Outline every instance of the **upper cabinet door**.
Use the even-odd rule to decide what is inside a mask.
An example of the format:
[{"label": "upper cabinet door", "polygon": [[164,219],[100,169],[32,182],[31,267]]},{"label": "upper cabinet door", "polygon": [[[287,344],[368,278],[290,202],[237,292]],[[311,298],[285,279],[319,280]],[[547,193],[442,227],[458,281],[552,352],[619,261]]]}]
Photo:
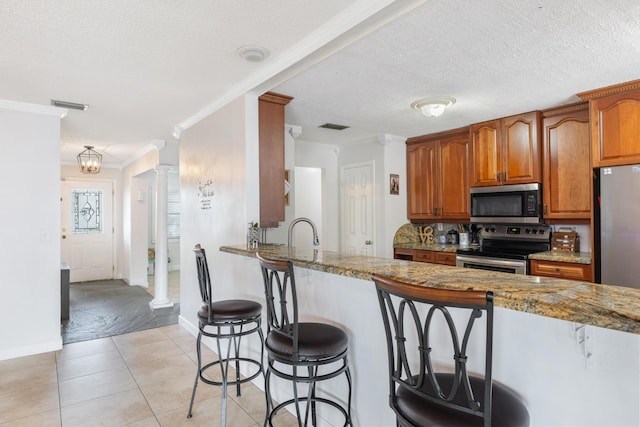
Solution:
[{"label": "upper cabinet door", "polygon": [[541,174],[540,153],[541,149],[539,129],[541,125],[540,113],[538,111],[509,117],[502,119],[502,135],[503,139],[502,150],[503,167],[502,184],[508,184],[532,183],[541,181]]},{"label": "upper cabinet door", "polygon": [[284,183],[284,129],[285,106],[293,97],[268,92],[259,97],[258,107],[259,129],[259,164],[260,218],[259,223],[261,227],[276,228],[285,218]]},{"label": "upper cabinet door", "polygon": [[640,163],[640,80],[636,80],[578,94],[578,96],[589,103],[591,128],[591,135],[593,168]]},{"label": "upper cabinet door", "polygon": [[640,92],[632,92],[625,94],[602,98],[592,101],[591,111],[592,123],[593,147],[594,154],[593,167],[624,165],[636,163],[640,163]]},{"label": "upper cabinet door", "polygon": [[485,186],[500,185],[500,181],[502,169],[501,164],[501,132],[499,119],[491,121],[472,125],[470,129],[472,144],[473,170],[472,175],[472,186],[476,187],[481,186]]},{"label": "upper cabinet door", "polygon": [[407,145],[407,215],[409,219],[428,219],[433,218],[436,214],[435,207],[437,182],[436,181],[436,153],[437,141],[430,141],[416,144]]},{"label": "upper cabinet door", "polygon": [[543,210],[545,219],[591,219],[591,200],[592,174],[590,157],[589,118],[588,104],[582,104],[544,112],[543,130]]},{"label": "upper cabinet door", "polygon": [[468,135],[458,137],[441,141],[439,145],[438,155],[440,190],[440,202],[441,210],[440,214],[443,219],[468,219],[470,215],[469,172],[469,144]]}]

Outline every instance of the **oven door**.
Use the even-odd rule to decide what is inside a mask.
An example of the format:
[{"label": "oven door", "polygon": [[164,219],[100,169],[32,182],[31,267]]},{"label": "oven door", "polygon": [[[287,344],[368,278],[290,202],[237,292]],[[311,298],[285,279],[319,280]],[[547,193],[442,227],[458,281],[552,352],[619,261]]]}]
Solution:
[{"label": "oven door", "polygon": [[456,255],[456,267],[471,268],[493,271],[524,275],[528,274],[528,260],[516,260],[500,258],[496,258],[462,255]]}]

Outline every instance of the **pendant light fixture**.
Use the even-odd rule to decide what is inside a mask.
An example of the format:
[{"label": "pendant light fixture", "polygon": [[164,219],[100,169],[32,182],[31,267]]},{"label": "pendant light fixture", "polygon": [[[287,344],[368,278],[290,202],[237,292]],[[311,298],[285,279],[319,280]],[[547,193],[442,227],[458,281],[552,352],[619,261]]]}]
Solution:
[{"label": "pendant light fixture", "polygon": [[85,150],[77,155],[78,164],[82,173],[91,174],[96,174],[100,172],[101,168],[102,159],[102,155],[95,151],[93,146],[85,146]]}]

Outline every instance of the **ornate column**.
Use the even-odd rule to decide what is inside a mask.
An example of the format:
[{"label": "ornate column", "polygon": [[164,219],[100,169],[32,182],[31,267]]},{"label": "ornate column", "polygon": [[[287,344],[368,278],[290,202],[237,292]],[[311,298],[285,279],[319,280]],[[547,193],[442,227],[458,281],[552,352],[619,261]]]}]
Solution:
[{"label": "ornate column", "polygon": [[167,223],[168,199],[168,172],[172,166],[164,165],[159,165],[155,168],[156,174],[156,185],[157,189],[156,202],[156,217],[155,262],[154,298],[149,304],[152,309],[171,307],[175,304],[168,297],[168,227]]}]

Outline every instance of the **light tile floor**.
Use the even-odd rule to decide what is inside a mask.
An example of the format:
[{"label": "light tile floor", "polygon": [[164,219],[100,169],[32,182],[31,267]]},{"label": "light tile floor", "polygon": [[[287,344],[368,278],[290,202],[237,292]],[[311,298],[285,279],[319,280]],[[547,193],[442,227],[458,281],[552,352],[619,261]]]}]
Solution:
[{"label": "light tile floor", "polygon": [[[200,383],[197,390],[192,419],[186,417],[196,370],[195,338],[178,324],[121,335],[65,345],[61,351],[13,359],[0,362],[0,426],[22,427],[45,426],[49,427],[98,426],[220,426],[221,388]],[[264,393],[253,384],[248,383],[242,386],[242,396],[237,398],[230,388],[228,402],[227,427],[263,426],[265,403]],[[286,412],[274,419],[274,426],[297,426],[295,418]],[[216,355],[205,347],[203,353],[204,360],[215,360]]]}]

